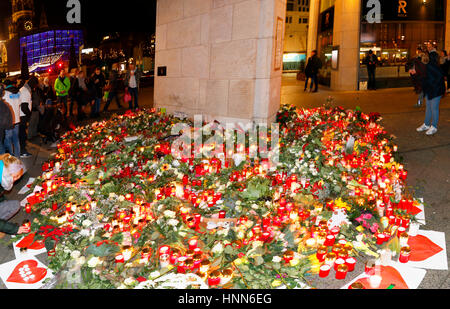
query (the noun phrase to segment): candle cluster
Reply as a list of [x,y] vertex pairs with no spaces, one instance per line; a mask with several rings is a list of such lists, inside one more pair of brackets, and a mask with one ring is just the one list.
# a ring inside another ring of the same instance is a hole
[[[397,236],[403,245],[413,217],[414,200],[405,196],[404,189],[407,172],[395,159],[396,146],[386,137],[386,133],[373,116],[357,112],[322,108],[303,110],[286,107],[278,114],[281,121],[280,161],[277,165],[264,158],[249,156],[253,146],[237,145],[245,153],[242,159],[234,153],[226,153],[218,157],[177,159],[170,146],[170,130],[180,120],[155,110],[131,112],[75,130],[64,137],[54,158],[43,165],[43,175],[33,184],[35,193],[29,197],[26,212],[33,214],[41,225],[50,223],[61,228],[69,226],[75,231],[62,237],[51,253],[62,260],[66,251],[74,252],[76,263],[86,264],[100,282],[115,287],[135,287],[140,281],[154,278],[169,272],[196,274],[211,287],[233,286],[251,288],[272,287],[282,284],[295,287],[299,279],[298,274],[327,276],[332,268],[335,272],[335,279],[342,279],[356,267],[358,251],[382,246]],[[199,145],[192,143],[192,153],[218,148],[216,143],[206,142]],[[402,245],[401,262],[407,256],[407,247]],[[204,140],[210,141],[211,135],[205,133]]]

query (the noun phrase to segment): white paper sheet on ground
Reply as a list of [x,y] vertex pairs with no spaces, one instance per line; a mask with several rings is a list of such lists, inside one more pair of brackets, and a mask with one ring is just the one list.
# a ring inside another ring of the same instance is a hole
[[30,197],[34,195],[34,193],[42,190],[42,187],[38,186],[36,186],[33,192],[33,193],[30,194],[26,197],[20,202],[21,207],[25,207],[28,201],[26,200]]
[[416,217],[417,221],[423,225],[426,225],[425,216],[425,211],[423,203],[423,198],[420,198],[417,200],[421,201],[422,204],[418,205],[417,207],[422,210],[421,212],[416,215]]
[[28,249],[24,251],[21,251],[19,247],[16,246],[21,240],[18,241],[13,243],[13,248],[16,259],[28,258],[33,257],[42,253],[48,252],[47,251],[45,247],[41,249],[37,250],[33,249]]
[[28,192],[31,189],[28,186],[32,184],[34,182],[35,178],[32,178],[30,177],[27,183],[18,193],[20,195],[22,195]]
[[446,249],[445,233],[442,232],[432,231],[419,230],[418,234],[426,237],[434,243],[443,249],[443,250],[433,255],[427,259],[423,261],[410,261],[404,265],[413,267],[430,269],[441,270],[448,270],[447,254]]
[[[394,268],[398,271],[409,288],[410,289],[417,289],[424,278],[426,273],[426,270],[418,268],[411,267],[401,263],[393,261],[388,265]],[[341,289],[347,289],[351,284],[359,279],[365,278],[369,278],[368,274],[363,273],[356,277],[351,281],[343,286]]]
[[17,259],[0,265],[0,278],[8,289],[38,289],[42,287],[45,280],[53,277],[53,272],[42,263],[34,257],[30,258]]

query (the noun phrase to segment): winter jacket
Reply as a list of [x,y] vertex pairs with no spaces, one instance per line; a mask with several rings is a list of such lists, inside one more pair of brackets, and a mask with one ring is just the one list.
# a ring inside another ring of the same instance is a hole
[[9,86],[5,88],[5,91],[3,97],[3,101],[7,104],[9,108],[12,113],[13,125],[20,123],[21,103],[21,101],[19,89],[13,86]]
[[441,69],[437,64],[431,62],[426,65],[426,77],[423,84],[423,90],[425,95],[428,100],[431,100],[439,96],[443,96],[446,91],[445,83],[444,74]]
[[379,62],[377,56],[374,54],[370,54],[366,56],[364,60],[364,64],[366,64],[367,68],[367,69],[371,70],[375,70]]
[[318,74],[319,70],[322,66],[322,62],[321,61],[317,55],[316,55],[309,58],[305,69],[305,75],[308,77],[310,77],[316,74]]
[[66,77],[64,77],[63,81],[59,76],[58,77],[55,81],[54,88],[55,88],[56,96],[59,97],[68,96],[68,95],[70,88],[70,79]]
[[103,96],[103,89],[106,84],[106,80],[103,74],[101,73],[98,75],[94,73],[91,78],[91,80],[94,86],[95,92],[95,97],[98,98],[102,98]]
[[20,117],[29,117],[31,113],[32,105],[32,91],[29,85],[26,83],[20,90],[20,96],[21,104]]
[[[0,116],[1,114],[0,121],[0,134],[6,130],[12,127],[13,123],[13,111],[12,111],[10,106],[2,100],[0,100]],[[0,140],[1,143],[4,140]]]
[[0,232],[12,235],[14,235],[18,233],[19,227],[17,224],[11,223],[0,219]]
[[111,86],[110,92],[116,92],[118,91],[118,87],[119,81],[118,82],[119,76],[117,70],[111,70],[109,77],[110,86]]
[[421,60],[418,56],[413,61],[414,71],[415,69],[416,74],[412,75],[411,76],[412,82],[416,93],[419,94],[423,91],[423,84],[425,80],[426,76],[426,66]]

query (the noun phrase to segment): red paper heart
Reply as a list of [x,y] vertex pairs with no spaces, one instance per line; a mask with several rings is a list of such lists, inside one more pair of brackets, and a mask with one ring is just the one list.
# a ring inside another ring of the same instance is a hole
[[[382,277],[382,281],[378,289],[387,289],[390,285],[394,284],[394,289],[409,289],[409,288],[400,273],[394,268],[390,266],[382,266],[381,264],[380,269],[380,276]],[[361,278],[356,281],[356,282],[360,282],[365,287],[368,289],[371,289],[369,278]]]
[[[48,271],[44,268],[38,267],[38,262],[34,260],[27,260],[18,264],[13,271],[7,280],[7,282],[19,283],[26,284],[33,284],[38,282],[42,280],[46,275]],[[33,275],[35,277],[29,277]],[[28,278],[28,280],[25,279]]]
[[429,238],[422,235],[418,235],[416,236],[410,236],[408,240],[408,245],[410,246],[411,252],[409,260],[412,261],[423,261],[440,252],[444,249],[442,248],[430,240]]
[[423,211],[422,210],[422,209],[419,208],[413,205],[412,205],[410,209],[409,211],[408,209],[408,213],[414,215],[414,216]]
[[34,241],[34,238],[35,234],[33,233],[34,234],[30,234],[25,237],[17,244],[16,245],[17,248],[24,248],[36,250],[39,250],[45,247],[45,245],[42,241],[38,240],[39,241]]

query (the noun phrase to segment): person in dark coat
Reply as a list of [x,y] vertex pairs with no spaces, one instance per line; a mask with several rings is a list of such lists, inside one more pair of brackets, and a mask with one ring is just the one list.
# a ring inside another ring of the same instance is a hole
[[[308,60],[307,64],[305,68],[305,78],[306,76],[304,92],[305,91],[306,91],[308,86],[308,82],[310,78],[311,79],[310,90],[311,92],[317,92],[318,90],[318,75],[319,71],[322,66],[322,63],[317,54],[317,50],[313,50],[311,57]],[[312,89],[314,84],[315,88],[314,91]]]
[[409,71],[411,78],[412,83],[415,91],[418,96],[418,100],[415,106],[420,108],[423,104],[424,98],[423,88],[423,84],[426,77],[426,65],[429,61],[429,55],[418,50],[418,54],[411,62],[412,67]]
[[423,89],[426,100],[426,112],[424,124],[417,129],[418,132],[422,132],[426,131],[426,135],[434,135],[437,131],[438,124],[439,118],[439,106],[441,98],[445,95],[446,90],[445,83],[444,74],[441,69],[439,63],[439,55],[435,52],[431,52],[429,55],[430,60],[426,67],[426,77],[423,84]]
[[117,106],[120,110],[123,107],[120,103],[118,92],[119,84],[119,79],[118,64],[114,63],[111,70],[109,78],[109,94],[106,102],[104,108],[104,112],[108,111],[109,106],[112,101],[115,97],[117,105]]
[[364,65],[365,63],[367,68],[368,74],[368,89],[371,90],[376,90],[376,68],[379,62],[377,56],[372,52],[374,51],[370,50],[364,60]]
[[445,79],[447,82],[447,92],[449,91],[450,87],[449,71],[450,67],[450,62],[448,58],[448,55],[446,50],[442,50],[441,53],[439,60],[440,60],[440,67],[442,71],[444,74]]
[[99,67],[95,68],[95,72],[91,77],[91,83],[92,81],[94,86],[95,92],[94,105],[91,112],[91,116],[92,118],[96,118],[100,116],[100,108],[101,102],[103,95],[103,88],[104,88],[106,84],[106,80],[104,76]]
[[0,85],[0,116],[1,114],[0,121],[0,155],[5,153],[4,140],[5,135],[5,131],[13,126],[13,114],[8,104],[7,104],[3,101],[4,89],[3,85]]
[[83,120],[86,116],[83,110],[86,105],[87,105],[88,101],[88,93],[87,80],[84,75],[84,71],[79,71],[74,81],[73,92],[74,99],[77,103],[77,117],[78,121],[79,121]]

